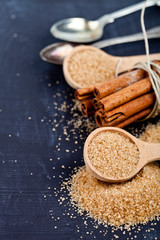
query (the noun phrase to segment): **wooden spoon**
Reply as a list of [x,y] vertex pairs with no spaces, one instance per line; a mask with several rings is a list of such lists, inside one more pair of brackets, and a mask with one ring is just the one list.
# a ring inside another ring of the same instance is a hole
[[[119,182],[126,181],[132,178],[146,165],[151,162],[158,160],[160,160],[160,144],[158,143],[148,143],[141,140],[128,133],[128,132],[122,129],[114,127],[103,127],[95,130],[89,135],[85,142],[84,147],[84,160],[87,168],[92,175],[96,178],[102,181],[107,182],[113,183],[114,182]],[[89,158],[88,153],[88,148],[91,141],[96,135],[105,131],[109,131],[119,133],[130,139],[133,143],[135,143],[139,151],[139,161],[137,165],[136,169],[133,173],[128,176],[124,178],[119,178],[117,179],[108,177],[104,177],[101,172],[96,169],[92,164]]]
[[[72,88],[76,89],[86,87],[90,85],[106,81],[114,77],[115,77],[115,72],[118,64],[118,73],[126,71],[132,68],[137,62],[142,61],[146,61],[146,55],[142,55],[134,56],[123,57],[113,56],[108,54],[101,50],[91,46],[79,46],[74,48],[74,49],[65,59],[63,65],[63,70],[65,78],[67,82]],[[150,60],[160,59],[160,53],[155,54],[150,54]]]

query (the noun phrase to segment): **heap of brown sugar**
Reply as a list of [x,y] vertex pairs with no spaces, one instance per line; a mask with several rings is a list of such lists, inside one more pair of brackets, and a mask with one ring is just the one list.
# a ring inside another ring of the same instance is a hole
[[[160,169],[159,165],[155,163],[151,163],[143,168],[133,179],[127,182],[122,183],[118,184],[111,184],[102,182],[96,179],[87,171],[85,167],[81,167],[77,172],[68,183],[69,194],[71,198],[71,203],[78,207],[78,211],[82,213],[86,211],[89,216],[101,223],[106,224],[112,225],[118,227],[123,225],[127,227],[141,223],[145,224],[149,221],[159,217],[160,211]],[[149,142],[151,139],[154,142],[159,142],[160,138],[160,124],[155,125],[150,125],[142,135],[141,139],[145,139]]]

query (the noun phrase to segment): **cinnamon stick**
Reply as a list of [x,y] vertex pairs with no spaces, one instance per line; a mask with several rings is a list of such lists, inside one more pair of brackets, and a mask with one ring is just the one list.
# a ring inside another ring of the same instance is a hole
[[99,106],[99,102],[97,98],[94,98],[93,101],[93,103],[95,110],[98,110]]
[[108,126],[112,126],[116,127],[123,128],[126,126],[127,126],[132,123],[145,117],[152,111],[152,108],[147,108],[135,114],[123,121],[119,123],[114,125],[113,123],[106,123],[103,114],[98,111],[96,111],[95,116],[95,118],[97,126],[101,127]]
[[152,86],[150,81],[148,77],[147,78],[140,80],[139,81],[112,94],[106,97],[101,99],[98,104],[99,108],[103,108],[104,111],[109,111],[116,107],[121,105],[139,96],[143,95],[151,90]]
[[148,93],[130,101],[108,112],[104,112],[104,118],[106,123],[114,125],[118,124],[123,121],[130,117],[131,116],[147,108],[153,104],[155,100],[155,95],[152,91],[152,93]]
[[147,75],[146,71],[140,69],[136,69],[136,70],[129,71],[126,73],[120,75],[106,82],[101,83],[96,85],[93,92],[94,92],[95,97],[101,99],[106,96],[111,94],[127,86],[128,86],[141,79],[147,77]]
[[88,117],[92,115],[94,115],[95,111],[95,109],[93,103],[93,99],[90,99],[86,100],[81,103],[81,111],[84,117]]
[[125,127],[136,121],[141,119],[149,115],[152,110],[152,108],[148,108],[144,110],[143,110],[127,119],[125,121],[121,122],[118,124],[114,125],[114,127],[124,128]]
[[[85,117],[95,114],[95,118],[96,122],[99,127],[106,126],[113,126],[122,127],[126,126],[135,121],[149,114],[151,110],[151,108],[155,101],[155,95],[152,91],[151,93],[152,87],[146,71],[140,69],[136,69],[123,74],[115,78],[103,83],[93,85],[89,87],[76,90],[75,92],[75,96],[78,100],[83,101],[81,105],[81,109],[82,113]],[[160,65],[160,62],[155,62],[159,65]],[[95,94],[96,98],[93,98]]]
[[95,112],[95,120],[98,127],[100,127],[105,126],[106,122],[105,123],[104,114],[103,116],[102,112],[100,112],[99,110]]
[[94,95],[93,94],[94,86],[93,85],[85,88],[78,89],[76,90],[74,95],[76,99],[81,100],[79,101],[84,100],[89,98],[93,98]]

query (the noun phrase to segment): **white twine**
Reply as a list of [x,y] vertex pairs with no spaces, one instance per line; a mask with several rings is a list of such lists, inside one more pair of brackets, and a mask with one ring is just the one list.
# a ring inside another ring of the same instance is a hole
[[119,68],[122,62],[122,58],[120,58],[117,62],[115,69],[115,77],[117,77],[119,73]]
[[[144,15],[146,7],[147,1],[149,0],[146,0],[141,12],[141,23],[142,31],[144,36],[145,48],[147,61],[146,63],[141,61],[134,65],[134,68],[139,68],[145,70],[147,73],[148,71],[149,78],[151,82],[153,90],[154,90],[156,97],[156,102],[151,112],[145,119],[147,119],[151,117],[154,117],[160,113],[160,74],[160,66],[154,62],[151,62],[149,56],[149,45],[146,31],[144,21]],[[120,60],[117,63],[117,65],[115,70],[115,74],[117,77],[119,67],[122,61],[122,59],[118,59]],[[160,59],[157,59],[157,61],[160,61]]]
[[142,30],[144,37],[145,46],[147,61],[147,63],[143,62],[140,62],[135,65],[136,68],[139,68],[145,70],[147,73],[148,71],[149,78],[156,96],[156,102],[151,113],[147,116],[147,118],[154,117],[160,112],[160,76],[159,78],[160,72],[160,66],[154,62],[151,62],[149,56],[149,45],[146,31],[144,21],[144,15],[146,7],[147,1],[149,0],[146,0],[146,1],[142,9],[141,14],[141,24]]

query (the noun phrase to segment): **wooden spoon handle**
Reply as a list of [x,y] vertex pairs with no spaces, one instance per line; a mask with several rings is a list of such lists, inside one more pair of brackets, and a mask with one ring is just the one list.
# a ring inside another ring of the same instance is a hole
[[[134,64],[138,63],[136,62],[144,61],[146,62],[147,60],[146,55],[139,55],[135,56],[132,56],[119,58],[120,62],[119,70],[118,71],[119,73],[122,72],[126,71],[132,68],[133,68]],[[156,60],[160,59],[160,53],[156,53],[158,54],[150,54],[150,60],[153,61],[151,60]]]
[[143,160],[143,163],[141,164],[145,165],[151,162],[155,161],[160,160],[160,143],[148,143],[141,141],[142,145],[141,143],[141,147],[139,143],[140,151],[140,156]]

